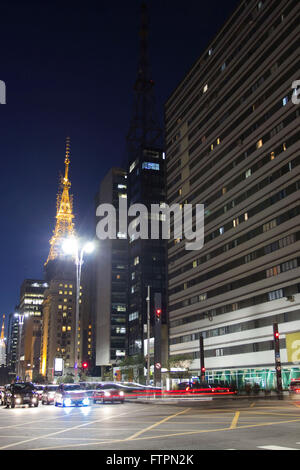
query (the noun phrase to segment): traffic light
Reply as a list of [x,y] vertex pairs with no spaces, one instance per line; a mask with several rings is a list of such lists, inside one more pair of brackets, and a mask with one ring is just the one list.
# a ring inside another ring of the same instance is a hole
[[160,319],[162,311],[161,308],[157,308],[155,311],[155,316],[156,314],[157,319]]
[[278,323],[274,323],[273,326],[274,347],[275,359],[276,380],[277,382],[277,390],[281,395],[282,389],[282,373],[281,369],[280,348],[280,343],[278,327]]
[[201,367],[201,372],[204,373],[205,373],[205,369],[206,371],[205,367]]
[[88,367],[88,364],[86,361],[82,363],[82,367],[85,371]]
[[161,297],[161,293],[155,293],[154,296],[154,300],[155,316],[156,320],[160,320],[162,315],[162,306]]
[[278,323],[274,323],[273,326],[274,342],[274,348],[276,352],[279,352],[279,338]]

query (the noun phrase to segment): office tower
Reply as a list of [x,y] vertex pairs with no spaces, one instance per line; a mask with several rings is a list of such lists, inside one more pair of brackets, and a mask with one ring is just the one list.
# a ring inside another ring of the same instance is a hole
[[[150,217],[151,204],[165,204],[166,193],[165,186],[165,155],[163,145],[163,135],[156,115],[154,91],[154,82],[151,76],[148,61],[148,16],[146,6],[143,2],[142,7],[140,38],[140,53],[137,78],[134,87],[134,110],[127,139],[128,159],[128,208],[137,203],[143,204],[148,210],[149,214],[147,222],[148,226],[149,239],[142,239],[132,235],[129,239],[129,259],[128,328],[128,355],[140,357],[144,365],[144,355],[145,351],[144,342],[147,336],[145,329],[147,322],[147,287],[150,286],[151,337],[153,337],[154,313],[154,294],[160,294],[162,298],[162,322],[164,326],[163,342],[167,341],[166,327],[167,322],[166,305],[166,247],[165,240],[159,239],[151,239],[150,231],[151,215]],[[133,216],[128,218],[131,225],[138,224],[138,217]]]
[[[126,340],[128,273],[128,242],[126,237],[126,233],[120,232],[118,221],[119,221],[119,198],[123,199],[127,199],[127,178],[126,171],[121,168],[112,168],[102,180],[100,186],[99,191],[96,197],[96,204],[97,208],[101,204],[110,204],[116,209],[116,238],[101,240],[100,242],[95,261],[96,291],[96,366],[101,367],[101,377],[113,366],[116,366],[120,360],[124,359],[127,345]],[[98,222],[102,219],[99,216]]]
[[298,38],[299,34],[299,1],[258,1],[248,0],[241,3],[176,88],[165,105],[167,158],[167,200],[169,204],[175,203],[204,204],[205,216],[204,247],[198,251],[185,251],[185,241],[171,239],[168,244],[168,279],[170,338],[170,356],[179,354],[191,360],[190,371],[199,374],[199,335],[204,337],[206,377],[211,380],[218,378],[237,381],[239,386],[255,381],[264,387],[272,387],[275,371],[273,324],[278,322],[284,387],[299,369],[297,348],[293,350],[295,338],[300,330],[299,260],[300,248],[300,210],[299,107],[296,103],[293,83],[299,76]]
[[8,325],[7,332],[8,330],[7,345],[7,365],[11,372],[16,372],[16,363],[18,359],[18,349],[19,327],[19,317],[14,312],[9,314],[8,321]]
[[19,373],[24,379],[33,380],[35,375],[39,373],[41,340],[42,322],[42,304],[44,300],[44,293],[48,285],[44,280],[27,279],[23,281],[20,291],[20,300],[18,312],[19,319],[22,317],[22,327],[20,331],[19,357],[20,365]]

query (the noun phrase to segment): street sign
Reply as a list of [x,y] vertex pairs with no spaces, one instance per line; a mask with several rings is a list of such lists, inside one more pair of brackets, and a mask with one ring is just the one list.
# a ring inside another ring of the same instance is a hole
[[161,368],[161,364],[159,362],[155,364],[156,369],[160,369]]

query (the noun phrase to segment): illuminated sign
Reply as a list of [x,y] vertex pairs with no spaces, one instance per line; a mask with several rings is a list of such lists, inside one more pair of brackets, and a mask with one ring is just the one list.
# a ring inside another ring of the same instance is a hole
[[287,356],[288,362],[291,362],[295,364],[299,364],[300,362],[300,331],[290,334],[286,334],[286,342]]
[[64,362],[62,358],[55,358],[54,361],[54,375],[57,376],[62,376],[63,374],[63,370]]

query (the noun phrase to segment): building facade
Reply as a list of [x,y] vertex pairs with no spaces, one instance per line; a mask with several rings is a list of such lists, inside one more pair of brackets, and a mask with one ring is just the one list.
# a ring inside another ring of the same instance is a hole
[[[118,364],[117,363],[125,357],[127,346],[126,338],[127,328],[127,315],[128,301],[127,297],[128,285],[128,243],[126,233],[121,232],[118,224],[119,216],[119,199],[127,199],[127,175],[125,170],[120,168],[112,168],[104,178],[101,183],[99,191],[96,197],[96,204],[97,208],[101,204],[110,204],[115,208],[117,221],[116,232],[116,238],[101,240],[99,249],[97,253],[95,262],[96,266],[95,274],[96,280],[96,366],[101,367],[101,377],[107,369]],[[98,217],[97,222],[102,219]]]
[[18,360],[18,355],[19,333],[19,316],[14,312],[9,314],[8,322],[8,326],[7,331],[8,329],[7,346],[7,364],[11,372],[16,372],[16,364]]
[[[166,240],[151,238],[151,204],[162,205],[166,200],[165,157],[163,141],[163,133],[156,112],[154,88],[154,82],[151,75],[148,58],[148,19],[147,6],[143,2],[141,10],[140,49],[138,73],[134,86],[134,108],[127,138],[128,164],[128,207],[132,207],[136,204],[141,204],[148,209],[147,221],[140,219],[139,210],[128,219],[130,226],[139,232],[143,223],[148,226],[148,239],[143,239],[134,233],[129,237],[128,260],[129,277],[128,304],[128,355],[140,357],[144,365],[146,339],[148,334],[146,330],[147,326],[148,308],[147,298],[149,285],[150,289],[150,302],[149,306],[150,326],[150,337],[154,338],[155,312],[155,295],[159,294],[161,298],[162,350],[167,350],[167,346],[166,275]],[[167,359],[166,354],[159,361],[165,363]],[[163,220],[159,214],[157,220],[160,225]]]
[[18,358],[20,362],[20,374],[24,379],[33,380],[35,375],[39,373],[40,363],[41,334],[42,328],[42,306],[44,299],[44,293],[48,285],[44,280],[39,280],[27,279],[23,281],[20,291],[19,318],[22,323],[20,330],[20,345],[19,356]]
[[300,351],[291,352],[290,337],[300,331],[300,215],[299,196],[300,182],[299,105],[294,104],[292,83],[299,78],[298,38],[299,34],[299,1],[247,0],[240,4],[167,101],[165,106],[167,159],[167,203],[204,204],[205,213],[204,246],[200,251],[185,251],[185,240],[170,240],[168,244],[168,284],[170,331],[170,355],[179,354],[190,360],[191,373],[200,374],[199,335],[204,336],[206,378],[234,381],[241,387],[248,382],[256,382],[267,388],[274,386],[275,366],[273,332],[273,323],[279,324],[283,385],[299,373]]

